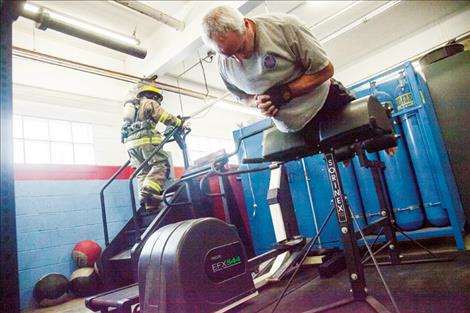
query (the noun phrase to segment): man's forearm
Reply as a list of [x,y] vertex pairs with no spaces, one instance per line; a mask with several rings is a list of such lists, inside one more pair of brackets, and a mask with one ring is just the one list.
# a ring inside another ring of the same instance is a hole
[[298,97],[309,93],[322,84],[326,81],[333,77],[334,69],[333,65],[330,62],[325,68],[318,72],[313,74],[305,74],[301,76],[297,79],[289,83],[288,85],[291,91],[293,97]]
[[334,71],[333,65],[330,62],[325,68],[318,72],[313,74],[305,74],[288,84],[275,86],[267,90],[264,94],[257,97],[252,95],[242,99],[245,105],[260,108],[261,113],[266,116],[275,116],[281,107],[292,100],[292,99],[309,93],[329,79],[333,77]]

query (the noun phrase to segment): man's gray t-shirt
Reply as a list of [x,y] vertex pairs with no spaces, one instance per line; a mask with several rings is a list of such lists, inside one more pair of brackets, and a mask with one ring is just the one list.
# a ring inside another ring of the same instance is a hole
[[[298,19],[290,15],[282,14],[270,14],[252,18],[256,25],[254,52],[251,58],[240,62],[230,57],[219,56],[218,62],[220,74],[228,90],[241,99],[251,95],[262,94],[271,87],[288,83],[298,78],[304,74],[313,74],[325,68],[330,62],[318,41]],[[285,132],[295,132],[303,128],[316,114],[321,108],[327,97],[330,81],[328,80],[308,94],[292,99],[289,103],[281,107],[273,120],[279,130]]]

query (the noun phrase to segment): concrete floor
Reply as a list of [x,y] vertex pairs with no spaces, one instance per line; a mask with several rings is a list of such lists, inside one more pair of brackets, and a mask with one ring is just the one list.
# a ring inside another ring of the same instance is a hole
[[[381,267],[382,273],[393,295],[401,313],[451,313],[461,313],[470,312],[470,253],[459,253],[454,261],[441,263],[429,263],[402,265]],[[294,290],[282,300],[276,312],[303,312],[344,299],[350,295],[349,291],[350,287],[347,271],[344,271],[334,277],[329,279],[316,278]],[[372,266],[365,269],[367,287],[370,295],[374,297],[379,301],[391,312],[396,312],[376,271]],[[270,289],[260,295],[258,299],[239,308],[236,312],[258,312],[267,313],[272,311],[273,303],[278,297],[281,287],[273,293]],[[362,302],[358,302],[326,312],[375,312]],[[264,305],[260,306],[263,301]]]
[[29,309],[21,312],[28,313],[89,313],[93,311],[91,311],[85,307],[85,299],[83,298],[76,298],[59,305],[45,308],[39,308]]
[[[433,251],[453,256],[456,260],[449,262],[439,262],[380,267],[384,276],[397,302],[401,313],[407,313],[434,312],[438,313],[457,312],[470,312],[470,235],[466,235],[467,252],[456,252],[452,238],[438,238],[430,240],[420,241]],[[316,268],[311,267],[302,270],[300,275],[295,280],[290,290],[275,312],[301,312],[340,300],[349,295],[349,281],[345,270],[331,279],[319,279]],[[283,289],[284,283],[262,289],[259,296],[230,312],[271,312],[274,302]],[[374,267],[365,268],[367,286],[369,290],[369,294],[375,297],[393,313],[393,307],[381,282]],[[85,307],[83,298],[78,298],[57,306],[46,308],[25,310],[24,313],[77,313],[92,312]],[[363,303],[355,303],[342,308],[333,310],[327,312],[373,312]],[[401,248],[406,256],[419,257],[421,252],[409,243],[402,243]]]

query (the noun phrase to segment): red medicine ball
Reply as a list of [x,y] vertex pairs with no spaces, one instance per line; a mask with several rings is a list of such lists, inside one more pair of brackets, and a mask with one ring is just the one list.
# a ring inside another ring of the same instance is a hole
[[75,262],[79,268],[86,267],[93,267],[95,262],[101,254],[101,248],[95,241],[89,240],[84,240],[77,243],[74,248],[72,253],[72,257]]

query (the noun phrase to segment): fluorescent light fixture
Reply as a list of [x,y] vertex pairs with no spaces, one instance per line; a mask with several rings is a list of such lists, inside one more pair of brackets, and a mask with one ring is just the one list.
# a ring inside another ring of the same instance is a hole
[[341,29],[329,35],[324,38],[320,39],[320,43],[324,44],[325,43],[339,36],[344,33],[345,33],[362,24],[365,23],[374,17],[382,13],[396,5],[401,1],[399,0],[395,1],[390,1],[386,4],[371,12]]
[[130,45],[139,45],[140,43],[138,39],[124,35],[99,27],[66,15],[58,13],[46,8],[41,8],[41,7],[27,2],[24,5],[24,10],[34,14],[38,14],[42,9],[45,13],[49,14],[52,18],[69,25],[82,29],[82,30],[91,32],[107,37],[111,39],[117,40]]
[[64,15],[60,14],[47,10],[51,17],[70,25],[92,32],[94,32],[104,36],[112,38],[121,42],[133,45],[137,45],[140,43],[137,39],[116,33],[81,21]]
[[356,1],[332,15],[309,27],[309,29],[314,29],[331,20],[349,10],[363,1]]

